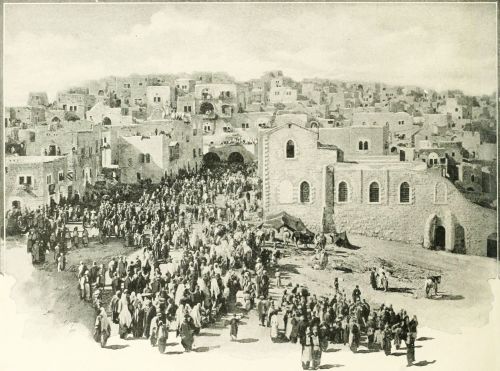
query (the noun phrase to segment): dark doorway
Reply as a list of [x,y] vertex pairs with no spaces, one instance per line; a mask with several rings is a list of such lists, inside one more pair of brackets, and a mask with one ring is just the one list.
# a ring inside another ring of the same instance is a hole
[[200,114],[206,114],[208,112],[212,112],[214,111],[214,107],[211,103],[207,102],[203,102],[200,107]]
[[466,253],[465,240],[465,235],[464,228],[459,224],[457,224],[455,228],[455,245],[454,252],[460,254],[464,254]]
[[400,161],[405,161],[405,151],[401,150],[399,153]]
[[51,156],[55,156],[56,154],[56,146],[54,145],[50,145],[49,147],[49,151],[48,155]]
[[203,156],[203,160],[205,164],[209,165],[218,163],[221,161],[219,156],[216,153],[210,152]]
[[436,250],[443,250],[445,247],[445,240],[446,232],[444,227],[442,226],[437,226],[435,232],[435,246]]
[[20,209],[21,206],[20,201],[16,201],[18,200],[12,202],[12,208],[15,209]]
[[229,155],[228,160],[228,162],[233,163],[243,163],[244,161],[244,159],[242,155],[238,152],[233,152]]
[[488,236],[487,243],[487,257],[497,258],[498,256],[498,248],[497,237],[497,233],[492,233],[492,234]]
[[136,174],[137,178],[137,181],[140,181],[141,179],[141,175],[138,171]]

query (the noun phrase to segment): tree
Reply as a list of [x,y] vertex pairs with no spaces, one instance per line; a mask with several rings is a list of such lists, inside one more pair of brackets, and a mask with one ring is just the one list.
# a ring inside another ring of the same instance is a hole
[[80,117],[74,113],[72,112],[65,112],[64,119],[67,121],[76,121],[80,120]]

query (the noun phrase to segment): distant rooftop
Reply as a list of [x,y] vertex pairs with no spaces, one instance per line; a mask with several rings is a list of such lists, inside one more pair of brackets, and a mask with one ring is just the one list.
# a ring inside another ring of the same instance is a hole
[[335,167],[342,168],[365,170],[376,169],[404,169],[418,171],[422,171],[428,169],[425,163],[417,161],[415,162],[407,162],[399,161],[399,158],[395,159],[396,156],[374,156],[371,158],[362,158],[364,159],[351,158],[344,162],[338,162],[334,164]]
[[5,157],[6,161],[6,165],[13,164],[20,164],[41,163],[47,163],[64,158],[64,156],[7,156]]

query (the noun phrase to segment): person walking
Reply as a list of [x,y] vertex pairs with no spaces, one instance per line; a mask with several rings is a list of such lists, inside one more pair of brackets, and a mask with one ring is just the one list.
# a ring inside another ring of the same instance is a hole
[[231,341],[235,341],[237,340],[239,325],[239,319],[236,315],[235,313],[234,313],[230,321],[230,335]]

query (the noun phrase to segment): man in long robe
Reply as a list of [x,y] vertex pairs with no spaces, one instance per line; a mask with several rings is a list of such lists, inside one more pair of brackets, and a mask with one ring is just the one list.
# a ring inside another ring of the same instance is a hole
[[119,314],[119,303],[121,296],[121,292],[118,290],[113,296],[110,302],[110,309],[112,316],[112,322],[116,324],[120,323],[119,322],[119,318],[118,320]]
[[149,339],[150,333],[151,322],[156,315],[156,306],[152,305],[151,301],[147,301],[144,317],[144,336]]
[[193,331],[192,326],[189,320],[189,315],[185,315],[184,319],[179,328],[179,335],[181,338],[181,343],[184,348],[186,352],[190,352],[192,350],[193,342],[194,342]]

